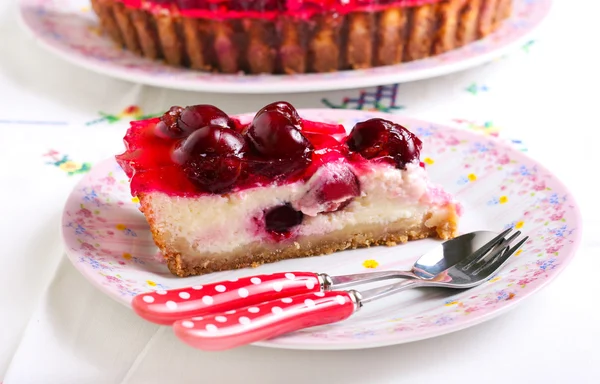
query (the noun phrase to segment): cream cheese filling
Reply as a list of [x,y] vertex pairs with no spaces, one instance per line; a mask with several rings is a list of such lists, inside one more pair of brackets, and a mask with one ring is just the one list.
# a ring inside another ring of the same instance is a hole
[[[196,251],[214,254],[227,253],[244,246],[259,241],[274,241],[264,230],[264,210],[288,203],[293,205],[305,196],[313,183],[309,182],[297,182],[280,186],[268,186],[253,188],[225,195],[208,195],[190,198],[171,196],[158,192],[148,194],[151,199],[153,219],[156,227],[168,242],[177,243],[185,242]],[[378,224],[385,225],[401,219],[415,218],[420,221],[426,213],[432,212],[433,216],[425,223],[432,228],[448,217],[449,211],[446,207],[449,202],[444,200],[431,201],[429,191],[433,189],[428,180],[426,171],[417,164],[408,164],[406,170],[399,170],[388,165],[381,164],[370,168],[367,172],[355,169],[360,185],[361,194],[342,210],[334,212],[315,214],[318,209],[311,207],[301,207],[305,214],[302,224],[294,229],[294,236],[308,236],[326,233],[361,224]],[[319,178],[318,171],[312,178]]]

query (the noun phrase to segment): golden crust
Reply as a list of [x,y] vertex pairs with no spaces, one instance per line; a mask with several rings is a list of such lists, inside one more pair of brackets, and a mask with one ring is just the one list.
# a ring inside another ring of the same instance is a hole
[[328,72],[395,64],[440,54],[486,36],[496,30],[511,13],[513,0],[444,0],[438,3],[409,7],[398,7],[370,13],[356,12],[343,15],[328,13],[316,16],[309,21],[284,16],[275,21],[251,19],[216,21],[208,19],[192,19],[166,14],[153,14],[149,11],[128,8],[116,0],[92,0],[92,5],[99,18],[102,29],[118,44],[136,53],[152,59],[161,58],[171,65],[225,73],[287,73]]
[[140,203],[140,209],[144,214],[149,224],[154,241],[164,256],[170,271],[175,275],[182,277],[257,266],[288,259],[325,255],[340,251],[381,245],[394,246],[412,240],[427,238],[438,238],[444,240],[453,238],[457,235],[458,217],[455,206],[450,206],[451,212],[447,219],[435,227],[426,227],[425,222],[430,218],[430,214],[425,216],[423,222],[416,227],[414,225],[408,226],[402,223],[388,225],[388,230],[375,226],[351,232],[336,233],[316,239],[307,239],[296,241],[291,241],[287,244],[270,248],[260,244],[253,244],[224,257],[220,255],[183,255],[179,249],[175,246],[168,244],[167,236],[156,224],[152,207],[152,200],[149,195],[139,195]]

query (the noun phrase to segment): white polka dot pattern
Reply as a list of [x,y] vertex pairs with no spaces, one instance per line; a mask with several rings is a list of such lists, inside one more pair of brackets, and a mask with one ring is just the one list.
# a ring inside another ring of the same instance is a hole
[[190,293],[186,292],[180,292],[179,295],[180,298],[186,300],[190,298],[191,297]]
[[186,321],[182,321],[181,325],[185,328],[192,328],[194,327],[194,323],[192,321],[184,320]]
[[[165,325],[171,325],[177,320],[217,313],[223,313],[257,305],[273,300],[278,300],[286,305],[293,303],[286,300],[291,297],[311,293],[320,293],[320,287],[317,274],[310,272],[286,272],[235,278],[229,280],[169,290],[161,289],[143,293],[133,298],[132,305],[139,315],[149,321]],[[218,327],[219,322],[214,321],[210,324]],[[231,312],[226,315],[236,314]]]
[[244,308],[238,308],[236,312],[226,316],[220,313],[214,313],[206,316],[200,320],[178,320],[173,325],[175,333],[181,340],[196,348],[210,350],[219,350],[228,349],[266,339],[272,338],[307,327],[332,323],[346,319],[354,312],[354,305],[348,293],[344,291],[334,291],[321,294],[309,293],[294,296],[293,300],[282,299],[267,301]]

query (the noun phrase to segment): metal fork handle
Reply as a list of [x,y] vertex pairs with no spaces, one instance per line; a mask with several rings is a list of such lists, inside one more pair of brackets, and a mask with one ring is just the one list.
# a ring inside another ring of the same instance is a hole
[[372,301],[410,289],[419,287],[428,286],[427,282],[423,280],[419,279],[415,279],[411,280],[407,280],[390,285],[371,289],[362,293],[358,292],[356,294],[358,301],[358,306],[360,307],[365,304]]
[[388,279],[404,278],[415,279],[419,279],[419,277],[410,271],[383,271],[381,272],[371,272],[355,274],[331,276],[323,274],[320,275],[326,283],[325,288],[326,291],[336,290],[353,286],[358,285],[375,282]]

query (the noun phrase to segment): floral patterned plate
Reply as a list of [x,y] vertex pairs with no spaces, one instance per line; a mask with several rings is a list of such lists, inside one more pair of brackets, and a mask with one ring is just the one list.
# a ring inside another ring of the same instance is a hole
[[109,39],[99,33],[98,21],[91,9],[89,0],[19,0],[22,25],[32,33],[37,42],[54,53],[75,64],[103,74],[129,81],[162,87],[196,91],[205,91],[225,93],[259,93],[304,92],[354,88],[411,81],[438,76],[466,69],[492,60],[527,42],[531,35],[545,18],[551,6],[552,0],[514,0],[513,16],[497,31],[485,39],[435,57],[401,64],[376,68],[320,74],[282,75],[238,75],[216,74],[168,66],[160,62],[147,60],[119,48]]
[[[461,232],[483,229],[499,231],[510,226],[518,228],[531,238],[497,277],[478,287],[465,291],[452,291],[429,288],[409,291],[372,303],[342,323],[308,329],[257,344],[263,346],[300,349],[345,349],[375,347],[423,339],[462,329],[487,320],[514,306],[552,280],[568,263],[575,253],[581,234],[581,216],[572,195],[556,177],[542,166],[509,145],[497,139],[457,129],[394,115],[357,111],[316,109],[300,111],[301,115],[310,119],[343,123],[349,130],[356,122],[377,116],[400,122],[420,137],[424,144],[422,157],[433,180],[454,194],[465,207],[460,226]],[[196,285],[255,274],[290,271],[309,271],[341,274],[380,270],[409,268],[417,257],[438,242],[431,239],[416,241],[394,247],[379,247],[341,252],[332,255],[279,262],[250,269],[216,273],[200,277],[180,278],[172,276],[164,264],[154,244],[146,221],[137,208],[137,201],[131,197],[127,178],[112,158],[93,167],[74,189],[65,206],[62,224],[66,253],[77,269],[91,282],[112,298],[129,306],[133,296],[146,291]]]

